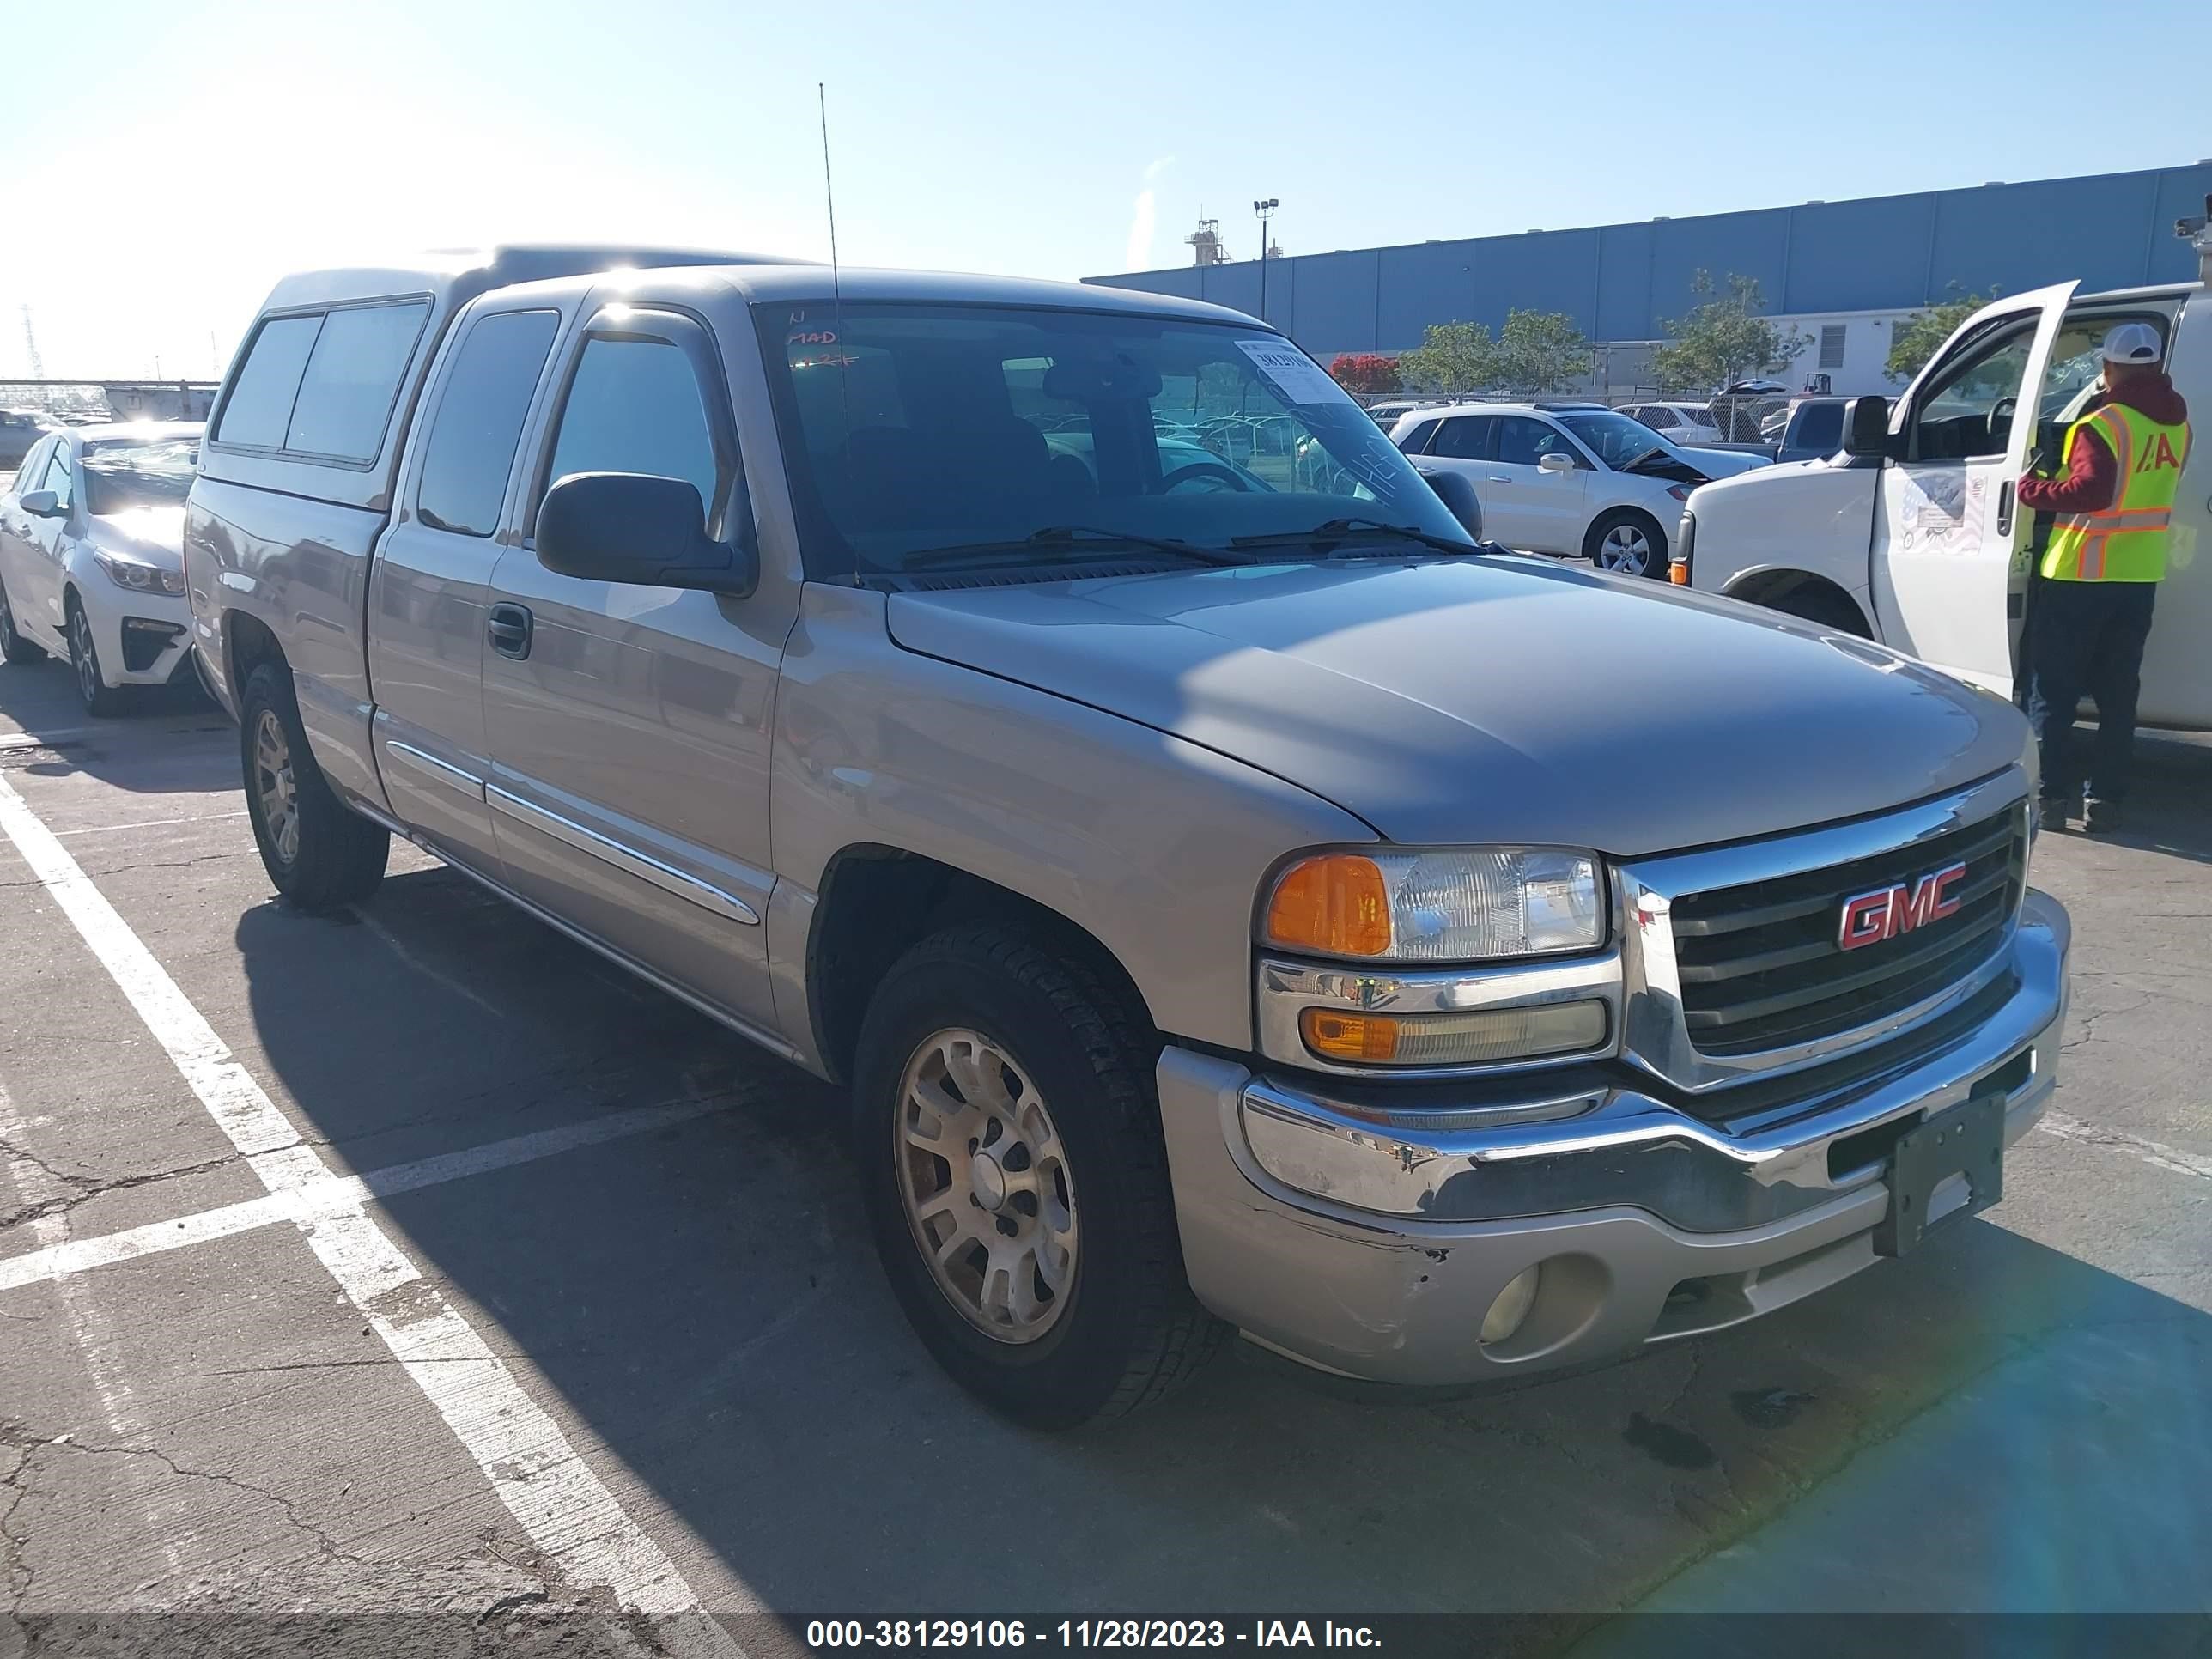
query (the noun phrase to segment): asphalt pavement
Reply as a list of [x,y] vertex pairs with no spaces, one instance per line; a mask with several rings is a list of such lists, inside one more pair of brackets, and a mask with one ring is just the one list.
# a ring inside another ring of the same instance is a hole
[[994,1420],[941,1376],[901,1321],[871,1252],[833,1095],[407,848],[357,912],[313,920],[273,902],[242,812],[235,731],[212,708],[169,701],[92,723],[52,664],[0,672],[0,1654],[63,1642],[152,1654],[262,1614],[299,1620],[270,1650],[392,1651],[398,1636],[465,1653],[566,1608],[565,1652],[767,1652],[809,1618],[1490,1613],[1489,1646],[1631,1651],[1648,1612],[2197,1612],[2212,1611],[2212,745],[2151,741],[2134,832],[2110,842],[2046,836],[2033,874],[2074,909],[2076,997],[2055,1111],[2011,1156],[2002,1205],[1826,1294],[1747,1327],[1595,1372],[1443,1403],[1350,1398],[1237,1358],[1164,1407],[1111,1429],[1048,1438]]

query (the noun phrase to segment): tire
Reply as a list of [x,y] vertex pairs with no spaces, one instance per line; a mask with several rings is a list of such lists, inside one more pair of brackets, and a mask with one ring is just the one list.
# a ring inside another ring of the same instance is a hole
[[[1152,1080],[1151,1030],[1099,976],[1023,925],[973,924],[939,933],[908,951],[878,988],[862,1025],[854,1071],[854,1127],[864,1187],[880,1256],[896,1296],[921,1340],[952,1378],[1006,1417],[1033,1428],[1061,1429],[1127,1413],[1169,1395],[1218,1351],[1228,1331],[1197,1304],[1184,1274]],[[908,1139],[908,1125],[941,1135],[951,1158],[938,1158]],[[976,1102],[961,1096],[955,1069],[965,1071]],[[950,1109],[933,1117],[919,1102],[926,1097]],[[1062,1279],[1055,1290],[1048,1271],[1056,1257]],[[994,1215],[977,1193],[999,1200]]]
[[1826,628],[1861,638],[1869,637],[1865,620],[1850,599],[1816,586],[1793,590],[1768,603],[1768,607],[1779,612]]
[[112,717],[122,712],[128,695],[124,690],[106,685],[87,614],[72,596],[66,609],[70,663],[79,697],[88,714],[96,718]]
[[241,757],[248,814],[265,869],[280,896],[302,910],[318,914],[366,898],[381,881],[391,842],[386,830],[347,809],[335,796],[315,762],[304,732],[289,668],[281,663],[264,663],[249,676],[240,706]]
[[1615,508],[1601,515],[1591,524],[1585,535],[1583,550],[1585,557],[1600,568],[1626,575],[1639,575],[1662,580],[1668,579],[1668,540],[1664,531],[1651,516],[1634,508]]
[[10,665],[20,665],[35,663],[44,659],[47,653],[17,630],[4,583],[0,583],[0,661]]

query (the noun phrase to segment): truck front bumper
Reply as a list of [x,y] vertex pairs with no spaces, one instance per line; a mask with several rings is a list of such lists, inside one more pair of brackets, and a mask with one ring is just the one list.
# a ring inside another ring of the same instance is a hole
[[[1261,1344],[1322,1370],[1364,1380],[1426,1386],[1460,1384],[1585,1364],[1770,1313],[1871,1265],[1890,1202],[1890,1148],[1920,1122],[1959,1104],[2002,1094],[2007,1146],[2028,1131],[2050,1103],[2062,1036],[2070,923],[2057,901],[2031,890],[2012,941],[2011,992],[1984,1019],[1930,1048],[1901,1038],[1852,1080],[1810,1073],[1802,1090],[1759,1084],[1755,1105],[1731,1109],[1729,1090],[1698,1101],[1703,1115],[1634,1085],[1564,1093],[1532,1080],[1526,1100],[1389,1111],[1330,1099],[1325,1088],[1170,1046],[1157,1078],[1187,1270],[1200,1302]],[[1512,1334],[1484,1343],[1483,1320],[1501,1291],[1535,1267],[1534,1302]]]

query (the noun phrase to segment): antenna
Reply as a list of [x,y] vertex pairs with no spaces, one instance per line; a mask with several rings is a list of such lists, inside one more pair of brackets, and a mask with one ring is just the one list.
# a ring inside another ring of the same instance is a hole
[[[817,82],[817,100],[824,167],[825,200],[827,207],[830,244],[830,262],[833,286],[833,335],[847,443],[852,435],[852,422],[842,305],[842,283],[836,239],[833,183],[824,83]],[[852,550],[854,562],[851,585],[860,586],[859,553],[856,548]]]

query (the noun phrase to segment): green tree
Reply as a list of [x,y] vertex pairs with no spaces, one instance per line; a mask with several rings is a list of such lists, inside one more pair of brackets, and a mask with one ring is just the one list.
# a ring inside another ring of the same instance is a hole
[[1484,389],[1501,378],[1498,349],[1486,326],[1477,323],[1453,322],[1428,326],[1422,345],[1400,356],[1397,365],[1403,384],[1409,388],[1455,396]]
[[1510,309],[1496,344],[1498,378],[1516,389],[1547,392],[1561,390],[1587,374],[1591,365],[1591,351],[1588,342],[1566,313]]
[[[1911,380],[1966,319],[1990,301],[1980,295],[1968,294],[1921,310],[1896,325],[1884,370],[1889,379],[1899,383]],[[1956,295],[1959,285],[1953,283],[1950,290]]]
[[1727,276],[1725,292],[1717,289],[1709,271],[1699,270],[1694,275],[1691,291],[1701,301],[1686,316],[1662,323],[1670,342],[1654,350],[1651,366],[1662,387],[1668,391],[1717,389],[1747,375],[1780,369],[1806,348],[1808,337],[1762,317],[1764,304],[1757,279],[1736,275]]

